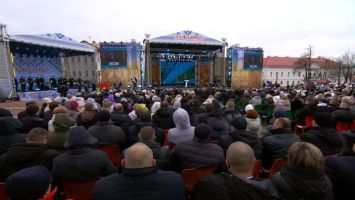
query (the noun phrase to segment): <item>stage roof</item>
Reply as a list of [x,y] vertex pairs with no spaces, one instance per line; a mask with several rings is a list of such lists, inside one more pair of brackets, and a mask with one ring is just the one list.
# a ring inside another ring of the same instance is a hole
[[55,33],[54,34],[50,34],[28,35],[14,35],[10,36],[10,41],[13,42],[24,43],[48,47],[57,48],[68,50],[86,52],[90,53],[94,53],[95,49],[92,47],[88,45],[80,43],[60,33]]
[[153,43],[164,44],[173,44],[194,45],[203,45],[220,46],[224,46],[224,42],[216,40],[192,31],[182,31],[180,32],[175,33],[168,35],[162,36],[150,39],[149,42],[155,44]]

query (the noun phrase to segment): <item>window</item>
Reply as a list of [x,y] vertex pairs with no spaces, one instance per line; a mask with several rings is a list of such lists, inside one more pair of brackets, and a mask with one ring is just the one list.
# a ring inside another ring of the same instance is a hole
[[283,77],[283,72],[281,72],[281,77]]
[[280,84],[283,84],[283,81],[280,81]]
[[81,59],[80,60],[80,56],[77,56],[77,62],[79,63]]
[[272,72],[270,72],[270,77],[272,77]]
[[276,78],[278,78],[279,72],[276,72]]
[[292,81],[292,85],[294,85],[294,81]]
[[72,73],[73,77],[76,77],[76,71],[73,71]]
[[87,64],[88,61],[88,56],[84,56],[84,59]]
[[81,71],[78,71],[79,75],[79,77],[82,77],[82,75]]
[[85,77],[86,77],[90,76],[88,75],[88,71],[85,71]]
[[75,57],[73,55],[71,58],[72,63],[76,62],[75,61]]
[[95,63],[95,55],[91,56],[92,60],[92,63]]
[[287,81],[287,86],[289,83],[289,81]]
[[293,78],[295,76],[295,72],[293,72]]
[[290,76],[290,72],[288,72],[287,76],[289,77]]
[[298,72],[298,77],[301,77],[301,72]]
[[96,75],[95,71],[92,71],[92,76],[95,77],[95,73]]
[[296,82],[299,84],[300,82],[301,81]]

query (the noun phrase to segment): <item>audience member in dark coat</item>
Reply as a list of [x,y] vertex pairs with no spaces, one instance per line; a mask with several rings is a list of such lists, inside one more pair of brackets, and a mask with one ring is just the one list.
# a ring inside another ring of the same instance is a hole
[[199,123],[206,123],[206,124],[208,123],[209,113],[214,109],[214,105],[211,103],[209,103],[205,105],[205,110],[207,111],[198,114],[197,116],[199,120]]
[[117,145],[123,150],[126,146],[126,136],[122,129],[120,127],[113,125],[110,121],[111,116],[109,111],[105,110],[102,110],[97,113],[98,122],[97,124],[92,126],[88,129],[89,133],[93,136],[98,140],[98,144],[107,145]]
[[44,129],[40,128],[33,128],[27,135],[26,139],[26,143],[14,144],[9,148],[7,153],[3,154],[0,158],[0,181],[2,181],[8,177],[8,176],[17,171],[25,168],[37,165],[41,165],[45,167],[50,170],[52,166],[52,162],[54,158],[58,155],[57,151],[50,149],[46,145],[48,135],[48,131]]
[[97,110],[95,110],[94,105],[94,104],[86,102],[85,105],[84,111],[79,114],[76,120],[77,125],[79,126],[83,126],[87,129],[91,126],[96,124],[97,120]]
[[336,131],[333,127],[333,122],[331,114],[329,113],[321,112],[323,113],[318,113],[314,116],[313,127],[315,127],[308,131],[303,135],[302,134],[301,138],[303,141],[311,143],[315,145],[322,151],[323,155],[331,155],[336,154],[340,152],[342,148],[342,141],[341,137]]
[[180,176],[174,172],[157,170],[155,167],[155,161],[153,158],[153,154],[150,148],[140,142],[132,146],[125,151],[125,157],[122,161],[123,170],[122,174],[116,173],[110,176],[104,177],[97,181],[94,191],[94,200],[100,200],[105,199],[105,200],[128,199],[151,200],[161,199],[178,200],[185,200],[186,198],[185,186]]
[[226,119],[224,118],[223,113],[220,109],[212,109],[214,110],[210,112],[209,115],[207,122],[207,123],[210,127],[212,131],[211,136],[211,138],[215,139],[219,139],[222,137],[220,136],[229,135],[230,131],[230,128],[228,123]]
[[13,117],[12,113],[8,110],[4,108],[0,108],[0,117],[6,117],[4,116]]
[[288,157],[288,163],[281,169],[280,173],[275,174],[272,178],[272,182],[275,187],[281,196],[288,200],[310,199],[325,200],[333,200],[333,189],[332,184],[328,177],[323,173],[322,168],[323,157],[321,151],[315,146],[309,143],[301,142],[297,142],[292,145],[289,150]]
[[139,117],[139,122],[136,123],[136,124],[129,127],[129,133],[128,138],[129,144],[133,144],[138,141],[138,134],[141,128],[145,126],[149,126],[153,127],[155,131],[156,139],[155,139],[158,143],[163,144],[164,140],[163,130],[151,122],[151,115],[149,111],[148,110],[144,110],[140,112]]
[[351,156],[332,156],[328,158],[327,158],[324,166],[325,172],[332,182],[333,183],[334,193],[334,199],[349,200],[354,199],[355,195],[354,184],[355,186],[355,171],[354,173],[355,165],[355,157]]
[[226,166],[227,164],[228,173],[214,174],[207,175],[198,181],[193,190],[192,197],[193,200],[220,200],[255,199],[277,199],[277,192],[269,180],[253,179],[252,174],[253,168],[255,161],[254,153],[250,146],[242,142],[236,142],[231,144],[227,151]]
[[298,116],[294,116],[296,117],[296,123],[302,125],[306,125],[305,122],[306,117],[309,116],[315,116],[313,115],[317,112],[316,109],[316,104],[312,98],[311,97],[307,97],[305,104],[305,105],[300,111]]
[[341,155],[346,156],[355,156],[355,152],[353,150],[353,146],[355,143],[355,129],[341,133],[342,140],[343,142],[343,146]]
[[170,108],[167,106],[169,106],[168,102],[164,101],[161,104],[161,106],[156,112],[153,116],[153,123],[156,124],[159,128],[164,129],[169,129],[175,127],[175,125],[172,118],[172,114]]
[[69,150],[66,154],[62,154],[57,157],[53,162],[52,174],[55,180],[74,181],[82,181],[99,179],[101,177],[109,175],[113,173],[117,172],[117,168],[112,164],[108,158],[106,153],[102,151],[96,150],[91,147],[92,145],[96,144],[97,140],[92,136],[89,133],[82,125],[77,127],[73,127],[70,131],[70,135],[68,140],[65,144],[65,147]]
[[[18,113],[17,118],[17,119],[21,120],[23,118],[27,115],[26,109],[22,111]],[[35,101],[30,101],[26,102],[26,108],[30,105],[32,104],[36,104],[37,105]]]
[[22,123],[18,120],[12,117],[8,116],[3,116],[5,117],[0,117],[0,155],[7,152],[8,149],[12,144],[17,143],[25,143],[26,139],[26,135],[24,134],[20,134],[19,131],[22,127]]
[[211,131],[210,127],[206,124],[200,124],[195,127],[193,140],[189,141],[185,141],[177,143],[171,151],[170,154],[170,158],[172,166],[176,167],[176,171],[180,171],[184,169],[194,168],[198,168],[212,166],[220,167],[223,166],[224,158],[224,153],[221,147],[215,144],[209,143],[210,135],[211,135]]
[[236,141],[240,141],[245,143],[249,145],[253,149],[256,159],[261,159],[263,151],[263,147],[260,140],[259,139],[257,133],[248,131],[246,131],[247,127],[247,123],[245,119],[242,117],[237,117],[231,122],[232,128],[232,132],[230,135],[222,136],[220,140],[221,147],[222,147],[225,152],[226,152],[230,144],[231,144]]
[[37,116],[39,109],[38,105],[34,104],[31,104],[26,107],[26,116],[20,119],[23,125],[23,130],[21,130],[25,133],[27,133],[32,129],[37,127],[41,127],[43,122],[43,119]]
[[43,123],[42,121],[43,125],[42,126],[43,128],[48,130],[48,123],[52,118],[53,114],[53,110],[57,107],[58,107],[59,103],[54,101],[55,102],[50,102],[48,106],[49,110],[45,112],[44,111],[43,118]]
[[132,119],[125,113],[123,109],[123,105],[120,103],[116,103],[113,108],[113,112],[111,114],[111,121],[112,121],[114,125],[121,127],[124,132],[125,132],[126,136],[128,136],[128,130],[129,128],[132,124]]
[[163,147],[158,143],[155,140],[155,130],[151,126],[147,126],[140,129],[140,132],[138,136],[139,138],[139,142],[143,143],[149,147],[152,150],[153,154],[153,158],[156,159],[156,165],[158,169],[164,168],[163,169],[167,168],[169,156],[169,150],[164,147]]
[[263,145],[263,156],[262,163],[265,168],[269,169],[276,158],[286,158],[289,149],[292,144],[300,141],[299,137],[292,132],[290,128],[291,128],[291,123],[289,119],[281,117],[276,119],[273,125],[273,129],[271,131],[272,135],[264,137],[262,141]]

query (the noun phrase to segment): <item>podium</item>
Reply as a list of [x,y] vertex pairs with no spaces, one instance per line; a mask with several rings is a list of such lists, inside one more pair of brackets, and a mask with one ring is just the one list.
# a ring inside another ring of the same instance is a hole
[[185,84],[185,88],[187,88],[189,80],[184,80]]

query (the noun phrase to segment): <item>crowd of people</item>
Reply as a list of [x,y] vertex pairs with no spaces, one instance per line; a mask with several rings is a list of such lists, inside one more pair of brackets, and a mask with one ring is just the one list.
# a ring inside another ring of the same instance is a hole
[[[286,88],[234,89],[205,87],[207,88],[184,89],[162,88],[138,91],[120,88],[98,92],[80,92],[74,96],[69,95],[50,99],[44,99],[41,105],[34,101],[26,102],[26,109],[14,116],[5,108],[0,108],[0,182],[5,182],[5,188],[10,199],[38,199],[50,192],[49,187],[57,186],[59,190],[57,198],[61,199],[63,181],[96,181],[92,199],[202,199],[284,199],[288,200],[305,199],[355,199],[355,192],[351,189],[355,182],[355,129],[354,125],[355,115],[355,90],[346,87],[333,89],[315,88],[311,90],[290,87]],[[215,171],[199,180],[192,191],[187,192],[181,174],[184,169],[196,169],[215,166]],[[265,174],[255,178],[253,171],[256,160],[260,160],[263,168],[270,169],[275,161],[279,159],[287,160],[281,170],[269,179]],[[121,153],[122,160],[120,164],[112,163],[107,154],[94,147],[117,145]],[[341,133],[336,128],[340,122],[349,126]],[[310,116],[312,120],[310,125],[307,120]],[[300,126],[303,132],[298,132]]]

